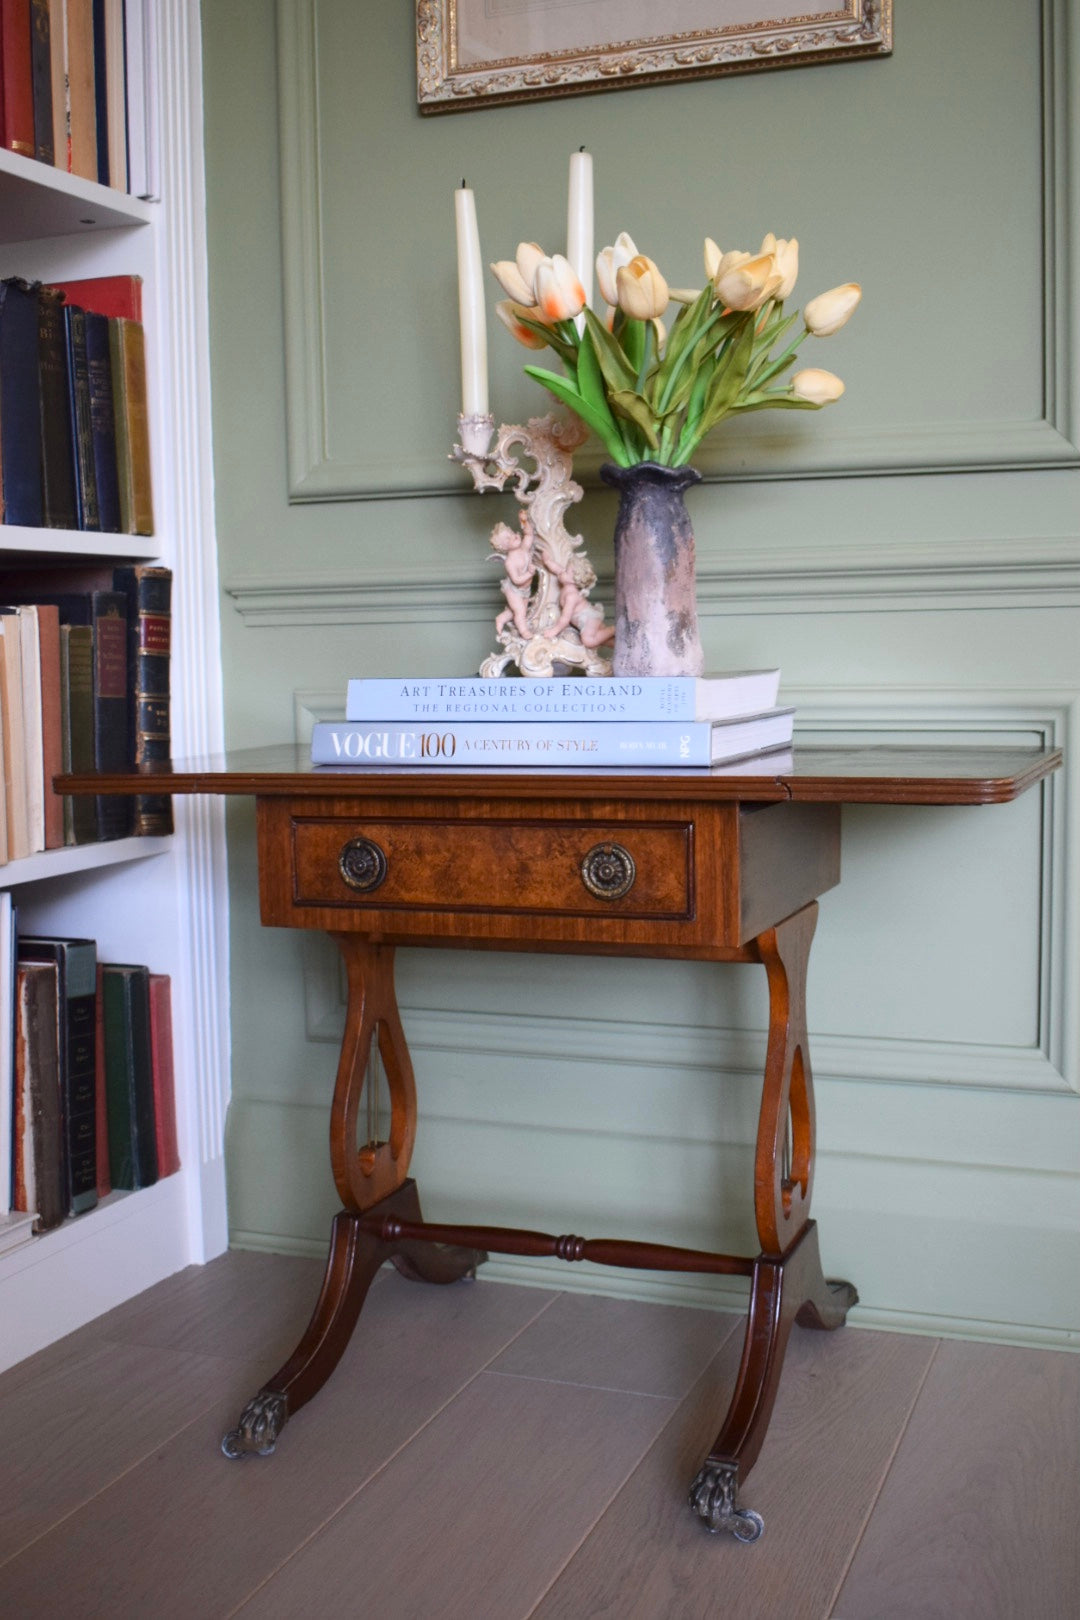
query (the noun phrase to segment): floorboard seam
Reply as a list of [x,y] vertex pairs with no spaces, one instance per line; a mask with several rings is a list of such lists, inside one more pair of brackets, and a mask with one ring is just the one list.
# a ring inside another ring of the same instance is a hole
[[233,1620],[256,1596],[273,1582],[282,1571],[352,1503],[444,1412],[487,1370],[495,1359],[501,1355],[549,1309],[563,1296],[557,1292],[548,1301],[481,1365],[436,1409],[344,1498],[332,1512],[307,1534],[277,1566],[255,1585],[222,1619]]
[[80,1501],[27,1541],[15,1551],[0,1560],[0,1572],[44,1538],[109,1491],[133,1471],[141,1466],[163,1447],[171,1444],[201,1419],[204,1414],[218,1404],[220,1396],[216,1393],[181,1425],[159,1439],[143,1453],[97,1488],[91,1491]]
[[730,1338],[746,1325],[737,1317],[732,1323],[731,1328],[718,1345],[715,1352],[689,1389],[682,1397],[676,1398],[675,1409],[668,1421],[643,1452],[587,1528],[528,1612],[521,1616],[521,1620],[529,1620],[539,1609],[611,1509],[615,1502],[655,1447],[659,1445],[684,1404],[726,1347]]
[[684,1398],[684,1394],[667,1395],[653,1391],[636,1389],[627,1386],[603,1384],[584,1379],[562,1378],[537,1374],[507,1371],[489,1367],[485,1369],[493,1377],[549,1384],[566,1387],[589,1389],[607,1393],[624,1394],[642,1398],[679,1403]]
[[900,1427],[875,1491],[852,1543],[849,1554],[839,1574],[827,1611],[826,1620],[843,1620],[835,1611],[843,1585],[855,1559],[908,1428],[926,1382],[939,1354],[943,1341],[938,1338],[917,1386],[907,1412]]

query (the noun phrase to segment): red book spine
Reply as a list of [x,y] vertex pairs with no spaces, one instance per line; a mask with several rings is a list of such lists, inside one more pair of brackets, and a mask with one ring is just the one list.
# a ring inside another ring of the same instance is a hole
[[62,293],[66,303],[79,306],[90,312],[113,318],[123,318],[142,322],[142,277],[135,275],[119,275],[115,275],[54,284],[54,289]]
[[170,979],[168,975],[151,973],[149,979],[152,1077],[155,1124],[155,1141],[159,1179],[177,1172],[180,1167],[176,1122]]
[[0,0],[0,63],[2,67],[3,95],[3,115],[2,144],[11,150],[33,158],[36,151],[34,129],[30,0]]

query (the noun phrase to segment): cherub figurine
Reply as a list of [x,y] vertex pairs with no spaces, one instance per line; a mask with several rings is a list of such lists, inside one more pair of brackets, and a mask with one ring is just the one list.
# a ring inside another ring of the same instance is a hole
[[533,634],[527,618],[532,584],[539,570],[533,556],[535,532],[529,515],[523,510],[520,514],[521,533],[517,533],[508,525],[502,522],[496,524],[491,534],[492,556],[504,564],[506,576],[500,583],[508,605],[496,618],[496,634],[500,633],[511,619],[521,637],[526,640]]
[[603,624],[604,612],[602,605],[591,602],[585,593],[596,584],[595,572],[586,557],[574,553],[556,574],[559,585],[559,618],[547,633],[553,641],[571,626],[575,628],[583,647],[594,649],[615,639],[615,628]]

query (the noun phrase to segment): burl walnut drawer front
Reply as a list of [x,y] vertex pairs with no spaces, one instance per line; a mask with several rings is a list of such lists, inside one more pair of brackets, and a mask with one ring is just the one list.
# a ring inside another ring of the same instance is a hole
[[436,818],[314,819],[292,817],[293,901],[301,906],[460,912],[542,913],[555,915],[687,918],[693,915],[693,823],[629,824],[511,820],[462,821]]

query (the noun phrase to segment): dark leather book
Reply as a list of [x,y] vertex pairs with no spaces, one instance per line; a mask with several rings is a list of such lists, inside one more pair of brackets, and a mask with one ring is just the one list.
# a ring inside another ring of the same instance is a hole
[[144,535],[153,534],[153,512],[144,329],[139,322],[118,318],[110,321],[110,334],[120,500],[123,532]]
[[171,1006],[171,982],[168,975],[151,973],[149,979],[152,1067],[155,1120],[155,1138],[159,1179],[177,1172],[180,1167],[176,1119]]
[[2,144],[13,151],[32,158],[35,154],[35,141],[31,50],[31,0],[0,0],[0,78],[2,82]]
[[69,387],[69,407],[74,457],[76,503],[79,529],[97,531],[101,528],[98,502],[94,452],[89,369],[86,342],[86,312],[77,306],[65,305],[63,311],[67,348]]
[[18,943],[19,963],[50,963],[56,968],[58,1003],[58,1054],[62,1127],[65,1213],[80,1214],[97,1204],[95,1060],[96,946],[92,940],[41,936],[21,936]]
[[109,330],[109,320],[101,314],[85,311],[85,339],[89,386],[92,451],[100,531],[110,533],[120,532],[121,523]]
[[38,351],[38,301],[36,289],[17,277],[0,281],[0,474],[2,478],[5,524],[41,526],[43,521],[40,397]]
[[63,1139],[60,1089],[58,973],[54,963],[19,963],[16,972],[14,1163],[13,1172],[13,1208],[36,1214],[34,1231],[46,1231],[61,1224],[67,1212],[63,1165]]
[[108,96],[106,62],[106,27],[105,0],[92,0],[92,20],[94,63],[94,98],[97,162],[97,179],[100,184],[108,186],[110,182],[108,127]]
[[[61,655],[61,721],[62,767],[65,771],[80,772],[94,770],[93,637],[92,627],[61,624],[59,628]],[[96,799],[87,795],[65,795],[64,800],[64,843],[78,845],[98,841]]]
[[55,162],[54,125],[53,117],[50,0],[31,0],[31,63],[32,97],[35,143],[35,158],[52,166]]
[[113,1188],[134,1190],[154,1183],[158,1178],[153,1099],[153,1081],[148,968],[136,965],[102,964],[107,1105],[110,1154],[110,1177]]
[[95,1092],[97,1187],[99,1200],[105,1197],[112,1189],[109,1162],[109,1143],[104,1021],[103,968],[99,961],[96,973],[95,1060]]
[[72,530],[77,527],[76,498],[68,351],[64,312],[61,296],[52,289],[41,286],[38,291],[39,335],[40,419],[42,466],[43,515],[45,526]]
[[[170,717],[171,570],[160,566],[136,565],[115,568],[113,579],[115,587],[126,594],[128,606],[128,683],[132,696],[129,726],[129,760],[135,764],[169,760],[171,752]],[[134,795],[132,832],[142,836],[166,834],[173,832],[172,800],[165,795]]]

